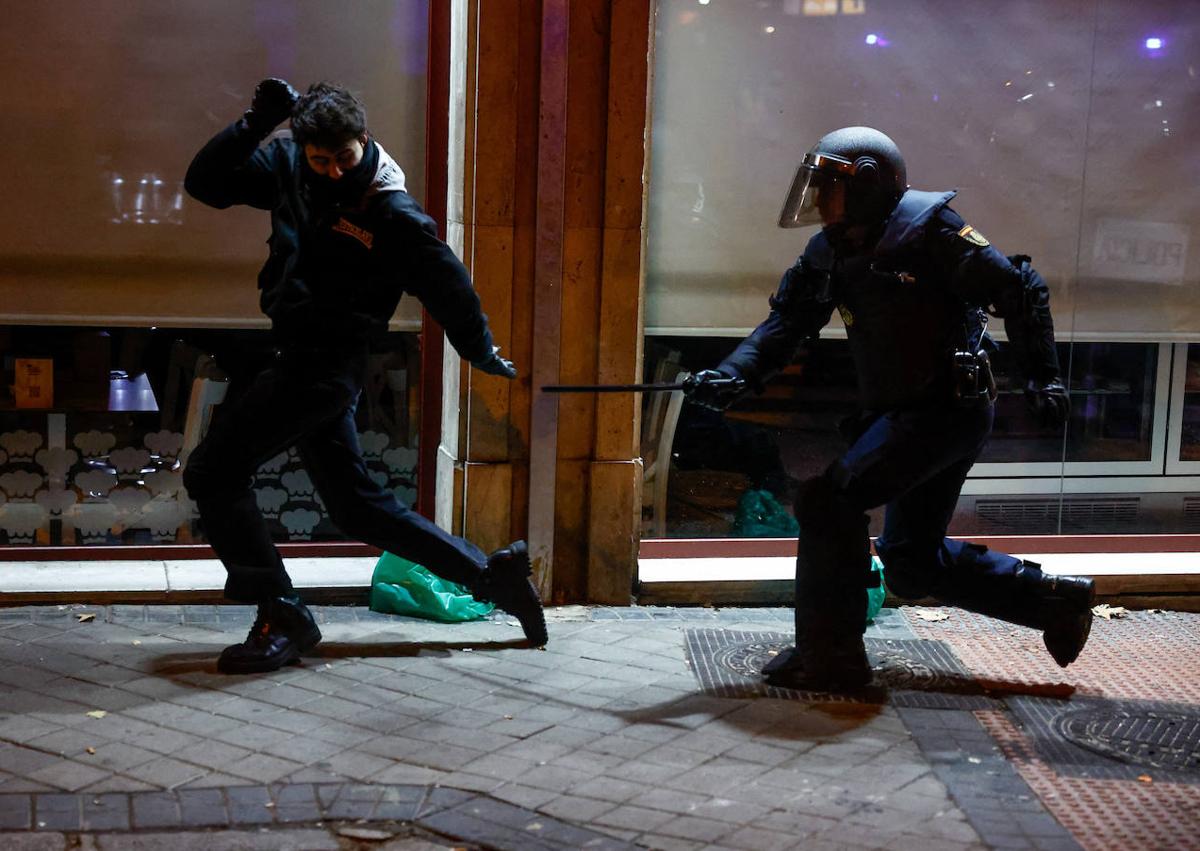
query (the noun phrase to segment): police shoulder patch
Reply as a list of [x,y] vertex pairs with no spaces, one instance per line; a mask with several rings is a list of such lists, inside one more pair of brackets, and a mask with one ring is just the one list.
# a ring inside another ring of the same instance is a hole
[[980,247],[986,247],[991,243],[971,225],[966,225],[958,231],[957,235],[971,243]]

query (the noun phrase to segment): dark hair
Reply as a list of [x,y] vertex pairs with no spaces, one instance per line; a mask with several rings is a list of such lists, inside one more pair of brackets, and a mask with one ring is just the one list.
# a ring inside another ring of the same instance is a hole
[[319,82],[310,86],[306,94],[301,96],[293,109],[291,120],[292,135],[296,143],[302,147],[307,144],[330,149],[334,149],[366,132],[366,114],[362,103],[349,90],[328,82]]

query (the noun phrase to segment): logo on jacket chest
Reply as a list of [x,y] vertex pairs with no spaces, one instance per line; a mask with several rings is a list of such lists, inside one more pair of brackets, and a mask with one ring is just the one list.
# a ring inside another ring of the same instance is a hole
[[370,249],[373,243],[373,233],[350,222],[346,218],[342,217],[333,225],[332,230],[335,232],[347,235],[355,239],[367,248]]

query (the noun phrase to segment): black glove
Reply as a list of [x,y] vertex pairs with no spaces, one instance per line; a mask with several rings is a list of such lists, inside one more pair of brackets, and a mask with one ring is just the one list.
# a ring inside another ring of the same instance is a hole
[[1070,403],[1068,393],[1061,380],[1056,377],[1049,380],[1031,379],[1027,384],[1024,392],[1027,405],[1042,425],[1057,430],[1065,426],[1070,410]]
[[472,362],[472,366],[488,374],[503,377],[509,379],[516,379],[517,372],[512,362],[498,355],[499,347],[494,347],[491,356],[480,361]]
[[243,116],[249,128],[258,135],[265,137],[269,134],[281,123],[290,117],[293,109],[300,96],[299,92],[284,80],[277,78],[268,78],[261,81],[256,87],[250,107]]
[[710,409],[720,411],[725,410],[743,395],[747,388],[745,381],[718,370],[706,369],[689,376],[684,381],[686,386],[684,391],[689,401]]

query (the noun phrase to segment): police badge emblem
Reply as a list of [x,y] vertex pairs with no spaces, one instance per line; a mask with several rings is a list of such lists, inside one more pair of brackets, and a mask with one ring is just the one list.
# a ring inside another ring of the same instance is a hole
[[965,225],[956,235],[979,247],[986,247],[991,244],[984,236],[970,225]]

